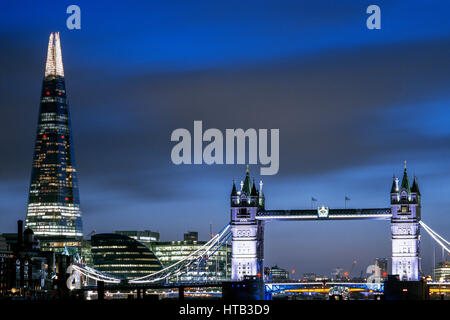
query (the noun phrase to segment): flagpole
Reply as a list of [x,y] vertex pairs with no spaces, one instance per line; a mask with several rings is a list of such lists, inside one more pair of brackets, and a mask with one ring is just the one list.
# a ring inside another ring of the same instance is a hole
[[311,209],[313,209],[313,202],[316,202],[318,200],[313,197],[311,197]]

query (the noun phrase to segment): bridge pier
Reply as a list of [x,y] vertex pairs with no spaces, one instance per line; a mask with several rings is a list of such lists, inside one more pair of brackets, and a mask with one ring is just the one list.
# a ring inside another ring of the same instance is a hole
[[138,288],[136,290],[136,296],[139,301],[141,298],[141,290],[142,289]]
[[272,300],[272,293],[265,292],[264,295],[264,300]]
[[179,300],[184,300],[184,296],[185,288],[184,286],[180,286],[178,289],[178,296]]
[[238,281],[224,282],[222,286],[222,299],[227,300],[266,300],[265,289],[263,280],[259,277],[255,276],[246,276],[243,281]]
[[97,298],[99,301],[103,301],[104,299],[105,292],[104,283],[105,285],[104,281],[98,281],[97,284]]

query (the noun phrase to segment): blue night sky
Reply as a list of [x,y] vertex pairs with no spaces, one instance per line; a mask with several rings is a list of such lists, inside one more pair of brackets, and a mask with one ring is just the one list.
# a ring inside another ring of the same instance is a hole
[[[171,161],[171,132],[178,127],[193,130],[193,120],[202,120],[204,128],[280,128],[280,170],[277,175],[259,177],[259,166],[250,166],[251,174],[264,181],[267,209],[309,208],[311,196],[332,208],[343,207],[345,194],[351,197],[348,207],[387,207],[393,174],[402,175],[403,160],[408,160],[408,172],[418,176],[422,197],[423,220],[448,240],[450,233],[450,41],[449,2],[443,1],[319,1],[125,1],[3,1],[0,5],[0,94],[2,98],[0,105],[0,232],[14,232],[16,220],[25,218],[33,149],[48,37],[51,31],[60,31],[67,87],[70,106],[85,233],[132,229],[160,231],[162,240],[181,240],[184,232],[195,229],[206,240],[211,221],[215,232],[228,222],[232,179],[243,180],[245,165],[174,165]],[[390,227],[387,221],[335,222],[271,222],[266,226],[265,264],[296,270],[296,277],[307,271],[330,275],[332,267],[350,268],[353,259],[358,260],[355,275],[372,263],[375,257],[390,257]],[[382,30],[367,30],[365,10],[371,3],[381,7]],[[66,9],[72,3],[81,7],[81,30],[67,30]],[[422,252],[424,272],[431,272],[434,247],[427,234],[422,233]],[[436,260],[442,257],[436,246]]]

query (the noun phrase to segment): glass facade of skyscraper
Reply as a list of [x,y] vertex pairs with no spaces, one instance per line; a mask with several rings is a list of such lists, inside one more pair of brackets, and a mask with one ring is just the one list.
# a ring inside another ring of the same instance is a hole
[[26,220],[26,227],[32,229],[35,235],[41,242],[42,250],[62,251],[66,249],[79,251],[83,235],[81,214],[79,206],[79,200],[77,178],[77,172],[75,167],[69,109],[67,101],[59,33],[51,33],[49,42],[46,66],[41,95],[38,123],[32,169]]
[[116,234],[119,234],[127,236],[136,240],[148,247],[150,247],[150,246],[152,242],[156,242],[160,240],[160,234],[157,232],[153,232],[149,230],[140,231],[134,230],[130,230],[126,231],[115,231]]
[[144,276],[153,273],[162,269],[161,263],[149,248],[134,239],[124,235],[108,233],[110,234],[96,234],[91,237],[91,250],[93,265],[94,269],[104,272],[122,279],[131,279]]

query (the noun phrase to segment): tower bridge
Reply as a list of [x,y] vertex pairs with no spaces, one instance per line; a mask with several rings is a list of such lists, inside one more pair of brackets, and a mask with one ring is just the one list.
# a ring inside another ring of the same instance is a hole
[[248,167],[245,178],[240,184],[241,190],[237,190],[234,181],[231,194],[231,217],[232,247],[232,280],[240,280],[249,275],[261,275],[263,271],[264,249],[264,229],[266,221],[301,221],[310,220],[323,221],[360,219],[379,220],[390,220],[392,240],[392,274],[397,275],[404,281],[418,281],[421,275],[420,246],[421,206],[421,195],[416,176],[411,187],[405,164],[401,185],[399,185],[399,179],[394,176],[390,193],[390,208],[333,209],[323,206],[315,210],[310,209],[304,210],[265,210],[265,197],[262,189],[263,183],[259,182],[259,190],[257,190],[255,181],[251,182]]
[[[259,182],[259,189],[256,188],[255,180],[251,181],[248,168],[238,191],[234,181],[230,198],[230,223],[200,248],[185,258],[157,272],[141,277],[125,281],[76,263],[68,270],[71,274],[66,284],[71,288],[92,287],[92,282],[101,281],[111,287],[129,288],[162,287],[178,286],[183,289],[189,285],[185,283],[177,283],[178,276],[186,272],[197,269],[200,264],[214,255],[221,246],[231,239],[232,251],[231,281],[241,281],[247,278],[261,278],[264,267],[264,230],[266,221],[325,221],[348,220],[390,220],[392,247],[392,274],[397,275],[401,281],[416,281],[421,279],[420,236],[421,226],[445,251],[450,252],[450,242],[435,232],[421,220],[421,195],[416,176],[411,187],[405,165],[402,181],[394,176],[390,193],[390,208],[380,208],[341,209],[322,206],[315,209],[283,210],[266,210],[265,205],[265,196],[262,189],[263,183]],[[359,290],[370,290],[378,293],[383,291],[383,284],[376,284],[328,283],[325,287],[319,283],[272,284],[267,282],[265,289],[267,294],[292,290],[296,291],[322,289],[338,285]],[[211,283],[205,278],[202,282],[205,286],[217,286],[217,282]],[[198,279],[194,284],[199,285]]]

